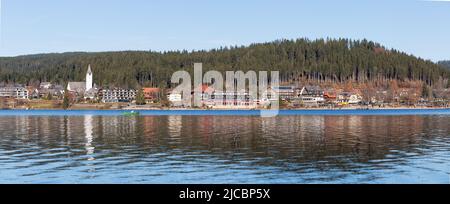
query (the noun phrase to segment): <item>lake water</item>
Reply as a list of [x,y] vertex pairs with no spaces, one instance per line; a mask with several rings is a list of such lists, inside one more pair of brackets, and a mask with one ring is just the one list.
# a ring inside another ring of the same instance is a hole
[[383,110],[301,111],[282,111],[280,116],[271,118],[260,118],[257,111],[142,111],[140,116],[122,116],[123,111],[0,111],[0,183],[283,183],[450,183],[450,110]]

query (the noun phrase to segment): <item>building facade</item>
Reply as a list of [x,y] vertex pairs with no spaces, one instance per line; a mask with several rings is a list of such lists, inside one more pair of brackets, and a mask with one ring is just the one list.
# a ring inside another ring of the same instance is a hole
[[215,91],[211,93],[205,93],[202,101],[203,105],[210,108],[227,109],[253,109],[262,106],[269,101],[265,98],[264,102],[252,97],[249,93],[245,92],[246,93],[232,92],[217,92]]
[[86,89],[84,90],[89,91],[93,88],[93,74],[91,69],[91,65],[88,65],[88,70],[86,74]]
[[362,100],[362,97],[358,94],[357,93],[343,92],[344,93],[340,93],[337,97],[337,100],[338,104],[343,105],[355,105],[359,104]]
[[13,87],[0,87],[0,97],[8,98],[21,99],[29,99],[29,92],[26,88],[22,87],[15,86]]
[[83,96],[87,92],[94,88],[93,77],[93,75],[90,64],[88,67],[88,69],[86,75],[85,82],[69,82],[67,88],[68,91],[77,93],[77,95],[79,95]]
[[142,88],[144,96],[145,99],[147,103],[149,103],[155,100],[159,100],[161,95],[161,90],[159,88],[145,87],[143,88]]
[[274,93],[278,94],[279,98],[283,100],[289,100],[295,97],[296,95],[296,91],[295,87],[291,86],[276,86],[272,87],[271,86],[271,91],[276,92]]
[[136,90],[130,89],[122,89],[118,88],[116,89],[103,89],[99,91],[99,98],[100,96],[102,102],[105,103],[127,102],[130,102],[136,99]]
[[318,106],[324,103],[325,103],[324,92],[320,87],[316,86],[306,86],[302,88],[298,96],[298,103],[302,105],[309,106]]

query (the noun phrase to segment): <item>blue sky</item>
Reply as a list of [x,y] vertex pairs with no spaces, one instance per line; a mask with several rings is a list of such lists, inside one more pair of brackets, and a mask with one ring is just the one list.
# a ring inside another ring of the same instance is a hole
[[290,39],[305,37],[312,39],[330,37],[336,38],[341,37],[359,39],[365,38],[379,42],[390,48],[395,48],[417,56],[435,61],[450,58],[450,2],[405,0],[390,1],[378,0],[353,1],[349,0],[329,1],[272,0],[100,0],[1,0],[1,33],[0,56],[11,56],[40,53],[78,51],[152,50],[158,51],[184,49],[189,50],[214,48],[231,45],[247,45],[251,43],[271,41],[284,38]]

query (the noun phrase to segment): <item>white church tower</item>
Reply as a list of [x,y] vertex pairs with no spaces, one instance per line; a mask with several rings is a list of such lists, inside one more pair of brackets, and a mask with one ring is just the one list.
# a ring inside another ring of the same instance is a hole
[[89,63],[88,70],[86,76],[86,91],[88,91],[93,88],[93,75],[90,64]]

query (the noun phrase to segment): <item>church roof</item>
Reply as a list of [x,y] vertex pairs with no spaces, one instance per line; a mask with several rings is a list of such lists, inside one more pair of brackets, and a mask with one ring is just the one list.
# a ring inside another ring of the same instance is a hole
[[92,74],[91,65],[89,63],[88,68],[87,74]]
[[79,93],[84,93],[86,88],[86,82],[69,82],[67,87],[69,91],[73,91]]

